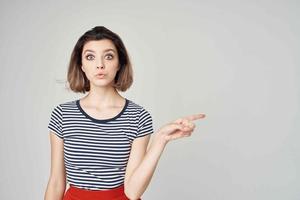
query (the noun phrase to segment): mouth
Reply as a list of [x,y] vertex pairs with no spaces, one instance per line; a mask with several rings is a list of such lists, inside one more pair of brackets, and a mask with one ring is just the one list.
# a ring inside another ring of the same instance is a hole
[[100,73],[95,76],[98,78],[104,78],[105,76],[105,74],[101,73]]

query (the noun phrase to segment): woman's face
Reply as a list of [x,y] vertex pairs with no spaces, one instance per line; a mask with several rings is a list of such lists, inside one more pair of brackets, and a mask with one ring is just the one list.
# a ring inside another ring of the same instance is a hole
[[107,39],[103,39],[101,40],[95,40],[89,41],[85,43],[82,52],[82,70],[86,75],[90,82],[91,86],[93,85],[97,87],[105,87],[110,86],[114,82],[115,76],[119,68],[119,60],[117,50],[115,46],[111,40]]

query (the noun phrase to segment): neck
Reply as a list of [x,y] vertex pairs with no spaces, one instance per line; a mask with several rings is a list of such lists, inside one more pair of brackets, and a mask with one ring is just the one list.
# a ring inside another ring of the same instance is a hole
[[91,87],[89,93],[82,99],[86,99],[84,101],[88,102],[88,104],[97,107],[105,107],[114,105],[119,104],[119,102],[123,100],[123,98],[117,91],[114,87],[100,87],[94,88],[96,87]]

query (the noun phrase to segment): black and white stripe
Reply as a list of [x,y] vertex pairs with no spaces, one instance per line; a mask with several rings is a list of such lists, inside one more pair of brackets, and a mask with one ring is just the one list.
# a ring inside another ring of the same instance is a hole
[[132,141],[136,138],[144,136],[153,133],[153,129],[152,118],[149,112],[139,105],[130,100],[126,99],[126,104],[120,113],[116,116],[110,119],[102,120],[96,119],[88,115],[82,108],[79,103],[79,99],[67,102],[60,104],[53,108],[48,126],[48,129],[53,132],[64,141],[64,160],[66,169],[67,181],[71,184],[77,187],[93,190],[104,190],[118,187],[124,183],[125,172],[131,148]]

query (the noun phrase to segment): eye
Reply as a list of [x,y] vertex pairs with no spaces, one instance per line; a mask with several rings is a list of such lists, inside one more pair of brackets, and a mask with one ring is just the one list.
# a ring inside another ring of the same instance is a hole
[[92,60],[92,59],[94,56],[90,54],[86,56],[87,61],[88,60]]
[[110,59],[113,59],[113,55],[111,54],[110,54],[105,55],[110,57]]

